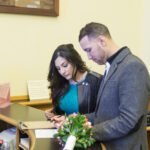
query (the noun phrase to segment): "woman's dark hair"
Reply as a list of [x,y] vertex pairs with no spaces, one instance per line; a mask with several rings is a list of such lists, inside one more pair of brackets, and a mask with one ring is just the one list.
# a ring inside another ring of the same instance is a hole
[[50,86],[49,87],[51,90],[52,101],[54,108],[54,112],[60,114],[62,113],[59,108],[60,100],[60,98],[66,94],[68,92],[69,88],[69,81],[65,79],[65,78],[61,76],[57,69],[55,65],[55,60],[56,60],[58,56],[60,56],[64,58],[74,66],[76,67],[76,70],[82,73],[85,73],[83,72],[88,71],[88,69],[85,64],[81,57],[76,50],[75,50],[73,45],[71,44],[66,44],[58,46],[54,52],[50,63],[48,77],[48,81],[50,82]]

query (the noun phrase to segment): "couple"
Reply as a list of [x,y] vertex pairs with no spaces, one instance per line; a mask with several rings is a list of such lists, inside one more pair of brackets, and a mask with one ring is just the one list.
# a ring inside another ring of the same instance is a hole
[[[94,133],[93,137],[104,144],[107,150],[148,150],[146,126],[146,117],[148,104],[148,100],[150,95],[150,77],[145,65],[141,60],[131,53],[128,47],[119,47],[113,40],[108,29],[105,25],[98,23],[90,23],[81,29],[79,37],[79,41],[82,48],[87,54],[88,58],[101,65],[106,65],[106,69],[104,77],[90,72],[85,65],[81,58],[71,45],[62,45],[56,49],[50,64],[50,71],[47,79],[50,81],[50,88],[52,92],[52,98],[54,107],[53,112],[49,111],[45,112],[48,117],[55,121],[61,120],[61,116],[54,116],[55,113],[60,114],[66,113],[69,114],[73,112],[80,112],[86,114],[88,120],[92,122]],[[62,49],[67,49],[68,53],[67,53]],[[73,53],[73,57],[69,56]]]

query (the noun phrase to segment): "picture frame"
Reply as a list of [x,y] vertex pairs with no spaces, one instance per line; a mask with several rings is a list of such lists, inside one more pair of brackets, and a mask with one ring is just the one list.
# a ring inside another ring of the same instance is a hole
[[0,13],[5,13],[22,14],[34,15],[47,16],[51,16],[55,17],[59,15],[59,0],[0,0]]

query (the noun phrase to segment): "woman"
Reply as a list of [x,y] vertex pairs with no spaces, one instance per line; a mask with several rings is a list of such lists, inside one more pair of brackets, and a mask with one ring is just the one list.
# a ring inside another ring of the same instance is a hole
[[85,64],[78,53],[74,48],[72,44],[65,44],[67,45],[62,45],[58,46],[53,55],[51,61],[49,69],[48,80],[50,84],[49,88],[51,89],[52,97],[53,110],[48,110],[44,112],[49,119],[56,115],[62,115],[65,113],[68,115],[74,113],[80,112],[81,114],[90,113],[94,111],[96,104],[97,95],[98,91],[102,78],[102,76],[94,72],[89,71]]

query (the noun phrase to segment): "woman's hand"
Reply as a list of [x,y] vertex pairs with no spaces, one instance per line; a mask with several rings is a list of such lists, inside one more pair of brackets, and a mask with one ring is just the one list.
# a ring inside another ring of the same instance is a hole
[[51,118],[51,120],[55,123],[60,123],[65,120],[65,116],[61,115],[63,116],[59,115],[57,115]]
[[53,113],[52,110],[53,109],[50,109],[45,111],[45,116],[48,117],[46,118],[51,120],[52,116],[53,117],[57,115]]

